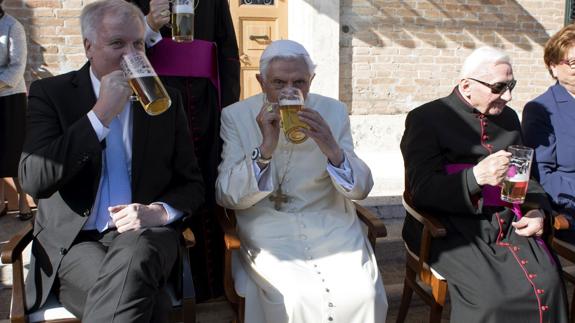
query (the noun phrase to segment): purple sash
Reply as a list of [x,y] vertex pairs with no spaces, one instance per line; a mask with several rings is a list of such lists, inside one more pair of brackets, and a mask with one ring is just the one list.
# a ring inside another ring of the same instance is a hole
[[[483,205],[488,206],[503,206],[508,207],[512,210],[516,217],[517,221],[521,219],[523,215],[522,214],[519,203],[510,203],[500,200],[501,191],[501,187],[498,186],[484,185],[482,189]],[[471,168],[475,166],[474,164],[465,164],[447,164],[445,167],[447,174],[452,174],[460,172],[466,169]],[[550,259],[551,263],[555,264],[555,261],[550,251],[545,243],[541,237],[534,236],[534,238],[539,245],[544,249]]]
[[[482,189],[483,205],[490,206],[503,206],[507,207],[512,208],[514,212],[520,219],[522,215],[520,210],[518,207],[518,214],[515,210],[514,206],[510,203],[505,202],[500,199],[501,191],[501,187],[498,186],[484,185]],[[475,166],[474,164],[449,164],[445,166],[447,174],[452,174],[460,172],[466,169],[471,168]]]
[[221,98],[217,56],[217,47],[215,43],[202,40],[195,40],[191,42],[185,42],[181,43],[175,42],[169,38],[164,38],[148,50],[148,57],[157,74],[161,76],[171,76],[208,78],[217,90],[218,96],[218,105],[221,110]]

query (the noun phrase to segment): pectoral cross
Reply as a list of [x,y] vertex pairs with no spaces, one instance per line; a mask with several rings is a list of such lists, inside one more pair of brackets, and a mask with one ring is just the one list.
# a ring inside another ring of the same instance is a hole
[[274,202],[274,208],[278,211],[282,210],[281,209],[282,203],[287,203],[289,200],[289,196],[282,193],[281,183],[278,187],[277,191],[269,197],[270,201]]

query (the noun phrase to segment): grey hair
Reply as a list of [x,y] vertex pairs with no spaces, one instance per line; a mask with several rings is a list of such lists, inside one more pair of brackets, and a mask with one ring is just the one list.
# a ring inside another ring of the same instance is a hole
[[83,40],[84,38],[92,42],[96,42],[97,32],[98,28],[106,14],[113,13],[126,19],[136,18],[146,27],[145,17],[139,8],[130,2],[123,0],[98,0],[100,1],[93,2],[87,5],[83,8],[80,16],[80,20]]
[[511,65],[510,57],[503,51],[494,47],[484,46],[473,51],[465,60],[460,73],[460,79],[462,79],[481,76],[489,73],[488,65],[507,64]]
[[270,64],[275,61],[282,60],[293,60],[302,59],[305,63],[308,68],[309,73],[310,77],[314,75],[316,66],[308,55],[294,54],[286,54],[284,55],[278,55],[265,58],[263,56],[260,62],[260,73],[261,77],[265,80],[267,76],[267,72]]

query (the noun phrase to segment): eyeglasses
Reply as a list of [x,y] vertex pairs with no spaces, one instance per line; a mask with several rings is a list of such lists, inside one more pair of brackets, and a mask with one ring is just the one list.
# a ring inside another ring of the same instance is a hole
[[561,60],[557,63],[559,64],[563,64],[568,65],[571,69],[575,69],[575,58],[567,58],[569,59]]
[[516,84],[517,80],[513,80],[506,82],[497,82],[493,84],[492,84],[485,82],[472,78],[467,78],[469,79],[477,82],[491,89],[492,94],[502,94],[507,91],[508,88],[510,92],[513,90]]

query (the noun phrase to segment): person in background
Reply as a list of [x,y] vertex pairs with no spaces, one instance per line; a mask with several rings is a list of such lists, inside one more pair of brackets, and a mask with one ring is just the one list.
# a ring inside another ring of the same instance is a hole
[[[217,47],[217,55],[199,55],[198,51],[205,49],[196,41],[189,43],[175,43],[171,41],[170,14],[169,0],[130,0],[146,14],[147,26],[146,43],[148,47],[148,53],[164,84],[180,90],[194,144],[196,154],[206,187],[205,205],[190,220],[190,226],[196,237],[196,245],[190,251],[191,259],[205,259],[205,262],[195,262],[191,263],[198,302],[220,296],[223,292],[222,278],[223,272],[223,234],[214,215],[215,202],[214,195],[214,188],[221,151],[221,141],[219,137],[220,125],[220,112],[222,108],[238,101],[240,93],[240,66],[238,54],[238,46],[227,0],[195,0],[194,31],[194,40],[213,42]],[[169,70],[173,67],[184,74],[185,66],[192,60],[197,61],[204,58],[203,65],[217,64],[217,75],[212,75],[212,80],[207,76],[163,75],[157,64],[164,66]],[[153,59],[153,51],[164,45],[170,46],[159,59]],[[219,78],[219,88],[214,85],[213,77]],[[188,53],[180,56],[173,52]]]
[[[494,323],[509,322],[538,323],[545,322],[568,323],[567,300],[556,255],[538,237],[548,233],[544,229],[545,219],[550,217],[551,207],[544,191],[537,181],[530,179],[525,203],[519,209],[500,201],[501,184],[507,172],[511,153],[504,151],[511,145],[522,145],[521,128],[517,115],[507,104],[512,98],[512,91],[516,84],[509,56],[500,50],[490,47],[481,47],[472,52],[465,60],[458,81],[451,94],[418,107],[408,113],[400,146],[403,155],[406,172],[406,187],[416,208],[435,214],[446,228],[447,236],[433,240],[430,250],[429,262],[433,269],[447,280],[451,304],[451,322]],[[409,215],[405,219],[402,235],[409,249],[415,253],[419,252],[422,232],[422,224]]]
[[557,230],[554,235],[575,244],[575,107],[575,25],[571,24],[563,28],[549,39],[545,46],[544,53],[544,62],[550,74],[557,81],[542,94],[525,105],[521,121],[526,145],[535,149],[534,164],[532,170],[551,199],[555,210],[563,216],[558,217],[566,220],[565,226],[570,230]]
[[20,163],[19,172],[23,189],[38,200],[38,211],[35,220],[29,273],[26,282],[26,305],[30,311],[42,306],[52,291],[66,308],[83,322],[167,322],[172,305],[166,287],[179,256],[179,220],[195,212],[204,201],[203,181],[194,154],[179,92],[167,87],[172,103],[169,109],[157,116],[148,115],[139,102],[129,101],[132,90],[120,67],[122,55],[144,52],[145,19],[138,7],[123,0],[99,0],[83,7],[80,19],[87,63],[79,70],[33,82],[30,87],[27,135]]
[[18,207],[19,211],[18,218],[23,221],[31,218],[32,214],[26,196],[22,189],[17,177],[18,171],[18,163],[24,142],[25,132],[26,104],[26,87],[24,75],[27,57],[27,48],[25,32],[23,26],[18,21],[3,10],[3,0],[0,0],[0,216],[8,213],[5,204],[5,178],[12,178],[18,193]]
[[[236,211],[237,228],[242,247],[239,252],[240,261],[235,271],[235,285],[245,292],[245,322],[255,323],[320,322],[370,323],[385,322],[388,306],[385,291],[374,253],[357,217],[352,200],[360,200],[367,196],[373,185],[370,169],[354,152],[347,107],[339,101],[309,92],[315,67],[306,49],[299,43],[288,40],[276,40],[263,51],[260,61],[260,73],[256,76],[263,92],[223,109],[221,136],[224,142],[221,162],[216,187],[216,197],[219,205]],[[277,104],[280,91],[285,88],[299,89],[305,99],[305,108],[297,115],[311,129],[301,129],[309,138],[298,144],[290,143],[281,131],[279,110]]]

